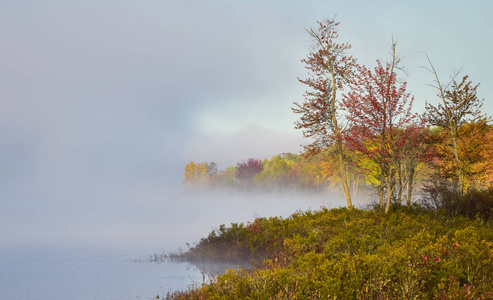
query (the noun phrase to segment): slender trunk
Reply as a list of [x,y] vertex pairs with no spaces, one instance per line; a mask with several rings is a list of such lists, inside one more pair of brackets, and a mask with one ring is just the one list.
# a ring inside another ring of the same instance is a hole
[[384,207],[384,198],[385,180],[385,176],[383,175],[384,171],[384,166],[385,168],[383,161],[380,162],[380,167],[381,173],[379,177],[380,184],[378,188],[379,198],[379,204],[381,209],[385,208]]
[[384,208],[384,204],[383,195],[384,185],[382,181],[380,185],[378,188],[379,204],[380,208],[382,209]]
[[385,209],[385,213],[388,213],[390,207],[391,199],[391,195],[392,195],[390,191],[390,183],[387,183],[387,193]]
[[356,197],[357,197],[359,189],[359,183],[360,179],[359,175],[355,174],[354,176],[353,185],[353,196]]
[[[391,152],[388,148],[387,151],[383,152],[389,155],[388,167],[387,188],[387,196],[385,208],[385,213],[388,213],[390,206],[391,199],[393,191],[393,189],[397,183],[392,183],[393,174],[392,167],[393,161],[391,157]],[[390,147],[390,145],[393,141],[392,118],[390,115],[388,122],[387,119],[387,113],[384,116],[384,124],[382,138],[382,146],[385,147],[384,138],[388,139],[388,144],[385,146]],[[396,61],[395,50],[396,43],[393,41],[392,48],[392,61],[390,73],[390,76],[392,76]],[[385,111],[387,112],[387,103],[389,103],[389,98],[384,96],[384,103]],[[387,95],[389,94],[391,87],[391,80],[387,80],[388,84],[387,89]],[[388,138],[386,133],[388,127]]]
[[407,189],[407,199],[406,203],[409,207],[411,204],[412,195],[413,189],[413,184],[414,178],[415,168],[413,165],[410,170],[409,179],[408,178]]
[[352,202],[350,194],[350,191],[348,183],[348,179],[345,161],[344,156],[344,150],[341,142],[339,141],[337,145],[338,150],[339,168],[341,179],[341,181],[345,195],[346,200],[348,209],[352,209],[353,207]]
[[402,198],[404,187],[403,183],[402,185],[402,179],[399,184],[398,195],[397,201],[400,205],[402,202]]
[[332,80],[332,87],[331,108],[331,112],[333,129],[335,136],[336,140],[336,144],[338,155],[340,173],[343,189],[344,191],[348,209],[352,209],[353,207],[349,189],[347,172],[346,165],[346,161],[344,155],[344,149],[342,139],[342,133],[339,127],[338,122],[336,116],[336,106],[337,86],[336,75],[334,71],[333,63],[330,56],[327,56]]
[[455,132],[455,128],[449,128],[451,141],[452,141],[454,160],[455,158],[456,168],[457,168],[456,173],[457,175],[459,192],[461,193],[465,192],[464,189],[464,180],[462,174],[462,168],[461,163],[459,158],[458,149],[457,137]]
[[398,183],[399,184],[398,188],[398,196],[397,200],[400,205],[402,202],[402,196],[404,188],[404,181],[403,179],[405,175],[404,173],[405,173],[404,169],[401,163],[399,163]]
[[390,206],[392,194],[395,186],[395,184],[392,184],[392,179],[393,175],[392,172],[392,168],[391,170],[390,168],[389,173],[387,180],[387,196],[385,209],[385,213],[388,213]]

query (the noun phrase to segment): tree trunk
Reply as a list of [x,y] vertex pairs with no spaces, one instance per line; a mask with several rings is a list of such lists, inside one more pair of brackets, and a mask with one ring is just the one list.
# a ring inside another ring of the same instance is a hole
[[413,183],[414,179],[415,167],[411,167],[409,177],[407,184],[407,199],[406,203],[408,207],[409,205],[410,207],[411,203],[413,188]]
[[383,161],[380,162],[380,167],[381,173],[379,177],[380,184],[378,188],[379,200],[379,204],[381,209],[384,209],[384,197],[385,181],[385,177],[383,174],[384,166],[385,168]]
[[356,197],[357,197],[359,189],[360,176],[356,174],[354,175],[353,186],[353,196]]
[[384,207],[383,192],[384,188],[383,185],[383,181],[378,188],[379,201],[379,205],[382,210]]
[[462,173],[462,168],[461,163],[459,158],[458,149],[457,137],[455,132],[455,128],[449,128],[451,141],[452,141],[453,150],[453,154],[454,156],[457,169],[456,171],[458,180],[458,184],[459,192],[461,193],[465,192],[464,189],[464,183]]
[[397,200],[400,205],[402,202],[402,196],[404,188],[404,181],[403,179],[405,175],[405,171],[403,167],[403,164],[399,162],[398,169],[399,167],[398,180],[398,196]]
[[393,185],[392,183],[393,173],[391,168],[389,171],[389,174],[387,180],[387,196],[385,209],[385,213],[388,213],[390,207],[391,199],[395,186],[395,182]]
[[344,150],[342,145],[340,141],[338,141],[337,148],[338,150],[339,168],[341,179],[341,181],[345,195],[346,200],[348,209],[352,209],[353,207],[349,189],[347,172],[346,165],[344,157]]
[[390,177],[389,175],[389,180],[387,182],[387,193],[385,209],[385,213],[388,213],[390,207],[391,197],[391,188]]

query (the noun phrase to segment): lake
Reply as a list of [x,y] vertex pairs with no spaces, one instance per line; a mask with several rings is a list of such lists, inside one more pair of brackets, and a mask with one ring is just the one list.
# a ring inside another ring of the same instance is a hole
[[[116,221],[114,217],[103,220],[95,220],[75,230],[67,223],[69,230],[55,229],[43,239],[27,239],[22,243],[0,246],[0,299],[135,299],[149,299],[158,295],[162,296],[168,291],[185,289],[191,285],[202,283],[202,267],[196,267],[187,263],[153,263],[148,260],[149,255],[177,250],[206,236],[213,228],[233,222],[246,222],[258,216],[281,216],[286,217],[300,209],[317,209],[322,206],[333,207],[344,205],[344,200],[340,197],[330,198],[329,194],[308,195],[296,194],[254,194],[248,195],[216,193],[217,194],[186,194],[174,195],[176,202],[157,201],[133,208],[133,213],[137,215],[125,222],[121,220]],[[215,274],[236,266],[218,265],[208,265],[206,271]],[[118,208],[128,214],[129,207],[122,206]]]
[[[162,296],[169,290],[185,289],[190,285],[202,283],[202,274],[199,268],[187,263],[152,263],[148,261],[135,262],[132,255],[114,252],[74,249],[27,248],[17,249],[12,248],[0,250],[0,299],[102,299],[148,299],[158,295]],[[225,265],[211,265],[208,271],[217,274],[218,270],[224,270]]]

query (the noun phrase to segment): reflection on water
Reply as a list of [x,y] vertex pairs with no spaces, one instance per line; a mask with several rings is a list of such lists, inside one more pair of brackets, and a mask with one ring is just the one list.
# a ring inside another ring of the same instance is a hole
[[153,264],[166,264],[170,265],[177,264],[183,264],[188,266],[187,269],[195,273],[199,273],[203,275],[203,279],[208,278],[215,278],[216,276],[224,274],[226,270],[230,270],[249,269],[253,267],[251,263],[246,261],[230,262],[219,262],[216,260],[212,261],[188,261],[185,259],[170,257],[168,253],[164,252],[160,254],[153,254],[148,256],[144,258],[133,259],[132,262],[136,263]]

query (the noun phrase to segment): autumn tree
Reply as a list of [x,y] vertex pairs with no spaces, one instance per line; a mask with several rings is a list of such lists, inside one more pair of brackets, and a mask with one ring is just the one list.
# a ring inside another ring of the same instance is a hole
[[[340,177],[339,166],[339,162],[336,155],[334,155],[335,147],[330,147],[326,152],[323,159],[319,163],[321,170],[321,175],[324,181],[326,180],[331,190],[337,189],[339,187],[338,183],[341,181]],[[355,168],[351,162],[354,161],[354,151],[346,151],[345,156],[348,162],[346,166],[347,170],[346,172],[347,176],[348,185],[350,189],[352,197],[353,198],[357,197],[361,186],[364,182],[363,178],[360,172]]]
[[183,183],[185,187],[190,188],[195,188],[208,185],[213,177],[217,175],[217,164],[214,162],[208,162],[196,163],[192,161],[185,166],[184,179]]
[[232,188],[236,186],[237,182],[236,178],[237,168],[236,166],[231,166],[223,170],[212,177],[214,186],[226,188]]
[[264,182],[269,183],[275,182],[277,178],[278,178],[287,172],[290,168],[290,161],[281,155],[276,155],[269,160],[264,158],[263,164],[263,168],[262,172],[257,175],[257,179]]
[[379,60],[373,71],[363,66],[358,67],[358,71],[351,82],[349,92],[344,95],[342,105],[347,113],[347,118],[350,122],[351,126],[345,136],[349,148],[355,151],[358,158],[357,165],[363,173],[371,173],[376,179],[375,186],[377,190],[382,209],[385,201],[385,212],[388,212],[394,190],[396,186],[399,173],[399,165],[408,154],[407,152],[420,142],[418,138],[414,140],[415,132],[413,128],[419,126],[417,115],[411,112],[414,98],[406,90],[407,84],[398,82],[395,70],[396,66],[395,47],[395,42],[392,47],[393,53],[392,62],[383,65]]
[[303,188],[303,175],[301,171],[301,169],[304,164],[301,162],[297,162],[290,166],[290,167],[287,171],[287,172],[279,176],[276,181],[277,185],[282,187],[295,189],[299,189]]
[[468,75],[464,76],[460,82],[456,81],[454,76],[449,84],[443,86],[434,67],[429,57],[428,60],[431,68],[430,71],[435,75],[435,83],[434,87],[438,90],[441,103],[435,106],[426,102],[426,119],[430,125],[443,128],[450,145],[449,150],[453,156],[453,160],[455,165],[455,181],[461,193],[465,191],[465,168],[462,160],[460,156],[460,142],[461,138],[459,128],[467,123],[476,123],[485,125],[490,119],[480,111],[484,100],[477,97],[477,89],[479,85],[474,85],[468,79]]
[[249,187],[253,184],[253,180],[255,176],[263,170],[262,160],[250,158],[247,162],[241,162],[237,164],[237,170],[235,176],[239,183],[245,188]]
[[260,183],[264,187],[271,187],[282,188],[293,187],[299,185],[299,180],[297,164],[301,162],[301,157],[302,156],[290,153],[282,153],[274,156],[270,159],[264,159],[262,163],[263,169],[255,178],[256,181]]
[[426,162],[430,160],[432,156],[431,146],[428,141],[428,129],[423,126],[422,119],[418,124],[411,125],[400,131],[401,136],[399,139],[405,138],[405,141],[400,150],[400,155],[397,159],[397,171],[398,185],[397,200],[400,204],[404,190],[407,190],[406,201],[407,206],[411,204],[415,183],[418,178],[418,172],[422,170]]
[[188,188],[193,188],[198,187],[207,183],[207,180],[209,176],[207,172],[207,163],[196,163],[192,161],[185,166],[184,179],[183,185]]
[[338,43],[338,27],[340,23],[332,19],[326,19],[318,24],[318,28],[306,30],[314,43],[313,50],[302,61],[309,72],[309,78],[298,80],[309,88],[304,95],[305,101],[301,103],[294,102],[293,112],[301,115],[300,120],[295,123],[295,128],[303,130],[304,137],[312,138],[313,142],[305,147],[308,156],[313,155],[335,144],[340,176],[348,208],[352,208],[352,203],[348,181],[342,123],[337,109],[339,100],[338,94],[348,82],[352,76],[356,61],[352,56],[348,55],[348,51],[352,46],[348,43]]
[[[485,189],[490,185],[488,175],[491,169],[492,162],[489,153],[492,146],[489,137],[489,126],[481,122],[478,123],[467,123],[459,127],[457,131],[458,141],[458,156],[460,160],[462,180],[462,186],[465,192],[471,187],[478,189]],[[434,137],[434,148],[435,159],[430,163],[434,170],[434,177],[444,180],[451,179],[455,182],[457,178],[455,159],[447,130],[441,127],[437,127]]]

